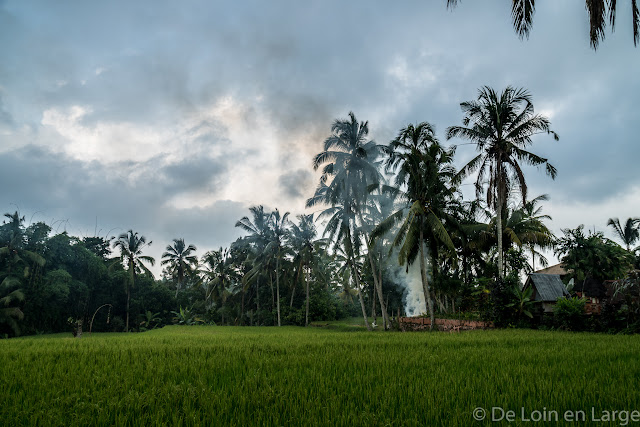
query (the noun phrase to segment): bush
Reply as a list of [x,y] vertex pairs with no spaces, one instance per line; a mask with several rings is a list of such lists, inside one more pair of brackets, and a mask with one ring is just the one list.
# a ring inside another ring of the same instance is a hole
[[570,298],[563,297],[558,299],[554,309],[554,317],[556,325],[560,329],[576,331],[585,329],[585,316],[584,311],[586,299],[574,297]]

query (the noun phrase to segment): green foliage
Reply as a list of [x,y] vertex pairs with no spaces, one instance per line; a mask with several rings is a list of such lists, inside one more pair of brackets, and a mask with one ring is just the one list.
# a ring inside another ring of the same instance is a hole
[[585,305],[586,301],[584,298],[570,297],[571,298],[563,297],[558,299],[554,308],[554,317],[556,326],[562,329],[567,330],[577,331],[585,329]]
[[563,229],[564,236],[556,242],[556,253],[567,270],[571,271],[570,275],[577,281],[582,281],[589,277],[601,281],[621,278],[633,263],[633,256],[617,244],[606,238],[599,232],[589,232],[586,236],[583,230],[585,226],[581,225],[574,229]]

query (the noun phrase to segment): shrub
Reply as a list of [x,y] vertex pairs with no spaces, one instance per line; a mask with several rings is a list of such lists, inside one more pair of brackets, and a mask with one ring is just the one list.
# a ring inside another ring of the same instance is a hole
[[582,298],[573,297],[569,298],[563,297],[558,299],[554,311],[554,315],[556,326],[561,329],[577,331],[584,329],[584,318],[585,316],[584,311],[586,300]]

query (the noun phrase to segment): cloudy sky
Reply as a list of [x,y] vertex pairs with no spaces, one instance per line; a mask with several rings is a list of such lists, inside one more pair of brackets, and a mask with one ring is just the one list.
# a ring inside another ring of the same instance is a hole
[[[587,228],[605,231],[608,217],[640,216],[639,140],[640,49],[633,46],[630,10],[620,3],[614,34],[607,28],[606,39],[595,52],[589,47],[587,14],[582,1],[539,1],[530,38],[522,42],[512,30],[508,1],[464,1],[453,11],[447,10],[445,1],[295,0],[248,1],[112,1],[108,2],[0,0],[0,207],[5,213],[19,209],[28,222],[42,221],[77,236],[111,235],[134,229],[154,241],[149,253],[158,258],[172,238],[182,237],[203,251],[226,245],[242,234],[233,225],[255,203],[299,215],[318,180],[311,168],[311,157],[319,151],[333,121],[353,111],[360,120],[369,120],[371,138],[385,144],[405,125],[427,120],[435,125],[442,141],[446,127],[461,124],[460,102],[474,99],[480,86],[528,88],[537,111],[548,116],[561,141],[543,135],[536,137],[531,151],[548,158],[559,172],[555,182],[534,168],[526,169],[531,195],[550,194],[543,211],[553,217],[552,230],[585,224]],[[473,145],[458,146],[458,167],[475,154]]]

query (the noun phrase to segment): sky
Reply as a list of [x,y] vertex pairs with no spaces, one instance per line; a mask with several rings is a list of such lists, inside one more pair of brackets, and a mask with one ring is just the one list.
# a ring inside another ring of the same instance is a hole
[[[438,137],[447,144],[461,144],[466,141],[444,139],[446,127],[461,124],[460,102],[474,100],[481,86],[527,88],[536,112],[547,116],[560,141],[545,134],[536,136],[530,151],[549,159],[559,172],[555,182],[535,167],[525,168],[530,198],[545,193],[551,197],[542,210],[554,219],[548,225],[557,234],[581,224],[614,237],[606,225],[608,219],[640,216],[639,137],[640,49],[633,46],[630,8],[620,3],[614,33],[609,27],[597,51],[590,48],[587,12],[582,1],[538,1],[530,38],[521,41],[512,29],[509,3],[502,1],[463,1],[453,10],[446,9],[446,1],[295,0],[184,1],[62,1],[0,0],[0,207],[3,213],[19,210],[28,224],[39,221],[76,236],[113,236],[133,229],[154,242],[147,250],[158,262],[153,270],[158,275],[161,254],[175,237],[197,246],[199,254],[229,244],[243,233],[233,225],[255,204],[290,212],[292,217],[305,212],[304,201],[313,194],[320,175],[312,170],[311,157],[320,151],[334,120],[347,118],[350,111],[369,125],[371,139],[386,145],[406,124],[427,121],[435,125]],[[456,165],[461,167],[476,154],[474,145],[458,145]],[[472,197],[473,187],[467,184],[465,193]]]

